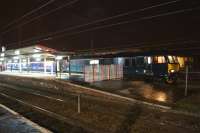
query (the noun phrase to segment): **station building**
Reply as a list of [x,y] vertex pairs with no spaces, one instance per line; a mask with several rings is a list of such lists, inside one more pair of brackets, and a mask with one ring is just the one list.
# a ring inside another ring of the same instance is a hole
[[[1,73],[10,74],[14,74],[23,75],[21,74],[32,76],[36,75],[37,76],[46,76],[60,78],[66,78],[66,79],[70,78],[74,80],[79,80],[89,82],[117,79],[122,79],[127,76],[127,77],[134,76],[139,74],[144,75],[148,70],[147,66],[151,67],[150,63],[151,64],[153,60],[157,59],[157,63],[164,63],[163,59],[165,55],[156,56],[148,53],[139,54],[139,55],[131,53],[123,53],[125,54],[117,53],[96,53],[96,55],[92,53],[84,55],[76,54],[72,52],[62,52],[55,49],[50,48],[43,45],[35,45],[31,46],[15,49],[6,50],[3,46],[0,55],[0,69]],[[177,57],[178,61],[181,68],[184,69],[185,63],[189,58],[184,57]],[[171,55],[166,57],[172,57]]]
[[68,62],[68,57],[69,57],[71,53],[66,53],[60,52],[54,49],[46,47],[42,45],[32,45],[34,46],[25,47],[17,49],[6,50],[4,49],[6,48],[2,47],[2,51],[0,54],[0,69],[2,72],[11,73],[20,73],[27,74],[27,73],[43,74],[55,76],[56,74],[60,72],[61,65],[60,61],[61,62],[65,61]]

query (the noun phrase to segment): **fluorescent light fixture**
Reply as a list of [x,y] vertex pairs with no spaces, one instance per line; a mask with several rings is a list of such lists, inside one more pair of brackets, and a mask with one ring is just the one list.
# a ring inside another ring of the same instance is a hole
[[90,60],[90,65],[97,64],[99,64],[99,60]]
[[56,60],[62,60],[63,58],[63,56],[56,56]]
[[32,57],[37,58],[41,57],[41,55],[39,54],[33,54]]
[[151,57],[147,57],[147,61],[149,65],[150,64],[152,63],[152,58]]
[[14,56],[13,59],[15,59],[15,60],[19,59],[19,56]]
[[0,61],[4,61],[4,58],[0,58]]
[[18,51],[17,49],[15,52],[15,55],[19,55],[20,53],[19,49]]
[[5,55],[5,53],[1,53],[1,57],[4,57]]
[[39,62],[41,61],[41,57],[40,59],[39,57],[35,59],[38,63]]
[[18,63],[18,60],[14,60],[14,63]]
[[37,49],[34,49],[35,54],[36,53],[41,51]]

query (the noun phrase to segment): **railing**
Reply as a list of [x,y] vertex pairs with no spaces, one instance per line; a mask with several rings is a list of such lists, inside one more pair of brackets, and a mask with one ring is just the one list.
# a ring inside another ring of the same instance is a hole
[[118,79],[122,79],[123,77],[123,66],[121,65],[114,64],[110,65],[89,65],[84,67],[84,81],[88,82],[92,82],[106,80]]

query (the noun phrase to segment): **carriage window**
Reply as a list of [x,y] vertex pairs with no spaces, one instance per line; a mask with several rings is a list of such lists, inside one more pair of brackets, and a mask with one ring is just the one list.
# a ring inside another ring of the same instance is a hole
[[159,63],[157,64],[166,63],[165,57],[163,56],[157,56],[155,57],[154,58],[154,63]]
[[177,62],[177,57],[173,56],[168,56],[169,63],[177,63],[178,61]]

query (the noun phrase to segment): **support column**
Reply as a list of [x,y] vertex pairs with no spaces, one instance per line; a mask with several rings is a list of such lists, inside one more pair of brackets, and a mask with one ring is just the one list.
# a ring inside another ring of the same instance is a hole
[[68,70],[69,75],[69,79],[71,75],[71,63],[70,59],[71,61],[70,56],[68,56],[69,68],[69,72]]
[[19,71],[21,74],[22,70],[22,61],[20,56],[19,58]]
[[52,61],[51,68],[51,75],[53,75],[53,63]]
[[46,75],[47,70],[46,72],[46,57],[44,57],[44,72]]
[[27,60],[27,72],[30,72],[30,57],[28,55]]

